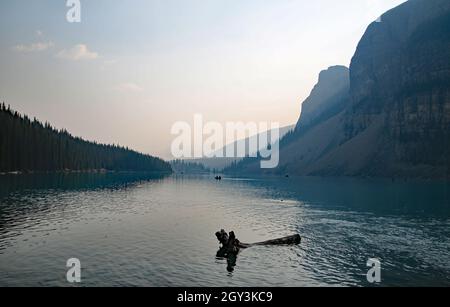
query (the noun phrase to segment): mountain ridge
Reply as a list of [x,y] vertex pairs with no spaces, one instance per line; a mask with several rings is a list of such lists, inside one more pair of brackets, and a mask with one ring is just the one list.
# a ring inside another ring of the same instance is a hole
[[259,170],[256,161],[247,160],[233,170],[248,173],[290,173],[298,175],[338,176],[409,177],[450,178],[450,27],[442,27],[450,24],[450,0],[410,0],[382,15],[380,20],[369,25],[358,45],[350,65],[350,84],[347,98],[342,101],[342,109],[318,120],[312,125],[302,125],[305,121],[302,114],[295,133],[281,141],[280,164],[278,168],[271,170]]

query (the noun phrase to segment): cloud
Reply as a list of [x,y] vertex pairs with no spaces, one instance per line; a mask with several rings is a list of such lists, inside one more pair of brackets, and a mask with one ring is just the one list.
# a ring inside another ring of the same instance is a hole
[[138,85],[134,83],[123,83],[119,85],[114,89],[121,92],[142,92],[144,89]]
[[78,44],[71,48],[72,49],[64,50],[60,51],[57,55],[58,59],[59,58],[75,61],[84,60],[93,60],[98,58],[99,57],[98,53],[90,51],[86,45],[82,44]]
[[37,42],[39,43],[35,43],[28,45],[24,45],[22,44],[14,46],[13,49],[18,52],[41,52],[49,49],[53,47],[55,43],[51,42]]

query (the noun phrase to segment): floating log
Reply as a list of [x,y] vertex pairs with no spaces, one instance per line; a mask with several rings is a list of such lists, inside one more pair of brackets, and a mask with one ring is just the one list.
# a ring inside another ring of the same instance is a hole
[[249,244],[240,242],[236,237],[235,233],[232,230],[229,234],[223,229],[215,233],[218,240],[222,246],[217,253],[217,257],[222,258],[226,258],[228,265],[227,270],[231,273],[234,269],[235,264],[236,266],[237,256],[241,249],[249,248],[255,246],[266,246],[289,245],[296,245],[301,243],[301,238],[298,234],[282,238]]
[[240,248],[241,249],[249,248],[253,246],[262,246],[285,245],[296,245],[301,243],[301,236],[297,234],[295,235],[285,237],[277,239],[260,242],[254,243],[243,243],[239,241],[236,237],[234,232],[232,230],[228,235],[224,229],[217,232],[216,235],[217,238],[222,245],[222,248],[226,248],[227,252],[238,253]]
[[271,240],[266,241],[252,244],[250,244],[250,248],[251,246],[272,245],[297,245],[301,243],[301,236],[297,234],[295,235],[294,235],[282,238]]

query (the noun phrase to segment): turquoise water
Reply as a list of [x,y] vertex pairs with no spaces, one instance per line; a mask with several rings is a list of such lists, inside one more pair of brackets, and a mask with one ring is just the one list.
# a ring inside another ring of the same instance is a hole
[[[441,182],[431,182],[351,179],[291,178],[262,177],[245,179],[227,178],[219,182],[208,176],[200,177],[178,176],[156,177],[140,174],[60,174],[43,175],[0,176],[0,286],[71,286],[66,280],[66,261],[70,258],[79,258],[82,268],[82,286],[372,286],[366,279],[368,258],[378,258],[381,262],[381,286],[450,286],[450,184]],[[300,246],[256,247],[240,252],[234,272],[228,273],[226,260],[215,258],[218,247],[214,233],[221,228],[235,231],[240,240],[246,242],[261,241],[298,233],[302,235],[303,240]]]

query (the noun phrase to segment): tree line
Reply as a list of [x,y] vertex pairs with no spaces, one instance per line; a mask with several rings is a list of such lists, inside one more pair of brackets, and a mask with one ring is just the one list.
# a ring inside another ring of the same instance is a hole
[[65,130],[57,130],[48,123],[43,124],[39,121],[20,114],[2,103],[0,107],[0,172],[12,172],[16,171],[25,172],[76,171],[102,170],[115,171],[139,171],[172,172],[171,166],[161,159],[140,153],[121,146],[100,144],[75,137]]
[[179,160],[174,160],[170,162],[172,168],[175,173],[196,174],[202,174],[209,173],[212,171],[211,170],[200,163],[192,162],[181,160],[177,159]]

